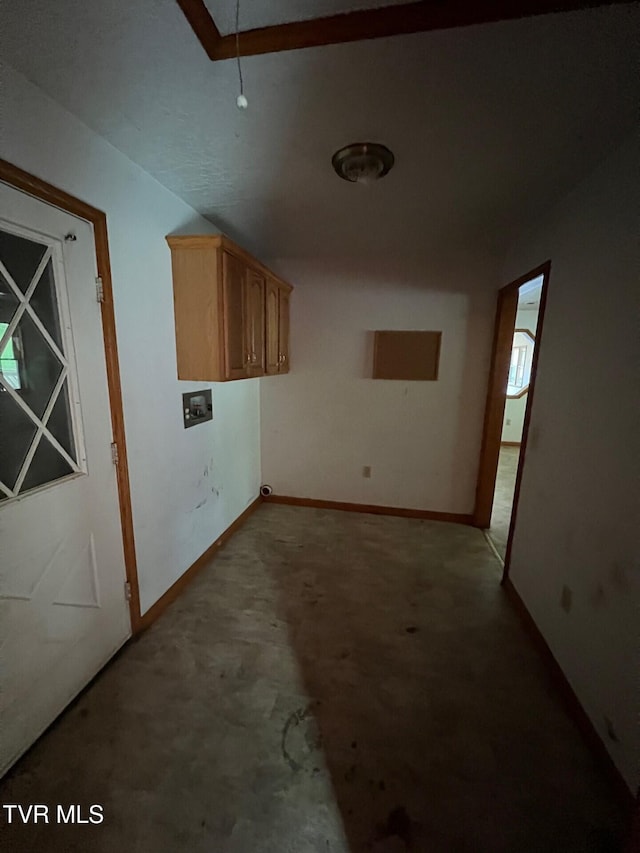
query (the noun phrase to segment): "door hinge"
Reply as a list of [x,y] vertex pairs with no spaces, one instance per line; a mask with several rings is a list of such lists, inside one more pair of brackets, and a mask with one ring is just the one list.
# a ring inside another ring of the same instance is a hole
[[96,276],[96,294],[97,302],[102,303],[104,302],[104,288],[102,279],[100,276]]
[[125,597],[126,601],[131,601],[132,595],[131,586],[130,582],[126,581],[124,585],[125,591]]
[[111,449],[112,461],[114,465],[118,465],[119,461],[119,454],[118,447],[116,442],[111,442]]

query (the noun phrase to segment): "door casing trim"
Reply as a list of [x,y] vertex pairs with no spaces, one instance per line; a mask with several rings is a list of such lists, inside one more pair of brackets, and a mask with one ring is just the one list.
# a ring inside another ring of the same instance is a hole
[[[506,381],[517,307],[517,293],[521,285],[541,275],[543,279],[536,331],[536,339],[522,433],[510,525],[504,562],[503,583],[508,579],[513,539],[533,401],[542,336],[551,266],[551,260],[547,261],[499,289],[485,412],[473,522],[475,526],[485,529],[489,527],[491,515],[501,441],[503,416],[506,402]],[[504,321],[509,319],[507,313],[513,310],[513,328],[508,335],[504,335]],[[515,296],[515,307],[511,304]]]
[[132,635],[138,633],[140,626],[140,601],[127,454],[113,298],[107,223],[106,213],[39,178],[0,158],[0,180],[10,186],[91,223],[94,231],[95,251],[98,274],[102,280],[104,299],[101,303],[101,313],[113,439],[118,448],[117,481],[126,576],[130,591],[129,605]]

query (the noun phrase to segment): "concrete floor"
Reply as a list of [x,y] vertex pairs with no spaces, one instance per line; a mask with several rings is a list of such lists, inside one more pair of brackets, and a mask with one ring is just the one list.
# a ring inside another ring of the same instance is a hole
[[500,451],[490,528],[488,532],[490,537],[503,560],[505,556],[511,518],[520,447],[501,446]]
[[442,853],[581,853],[617,850],[623,817],[604,779],[558,699],[537,654],[499,586],[500,569],[480,530],[450,524],[264,504],[166,613],[139,640],[130,644],[0,784],[2,803],[102,804],[106,820],[100,826],[0,826],[3,851],[115,851],[164,853],[346,853],[350,851]]

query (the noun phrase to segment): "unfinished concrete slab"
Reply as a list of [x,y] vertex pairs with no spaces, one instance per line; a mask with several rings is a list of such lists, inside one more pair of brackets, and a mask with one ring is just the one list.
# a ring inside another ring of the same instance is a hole
[[618,850],[625,817],[560,701],[536,652],[499,586],[500,568],[480,531],[459,525],[263,504],[189,588],[140,639],[130,644],[1,783],[2,803],[65,805],[103,805],[104,821],[98,825],[2,825],[2,848],[8,851],[116,851],[166,853],[346,853],[352,851],[563,853]]

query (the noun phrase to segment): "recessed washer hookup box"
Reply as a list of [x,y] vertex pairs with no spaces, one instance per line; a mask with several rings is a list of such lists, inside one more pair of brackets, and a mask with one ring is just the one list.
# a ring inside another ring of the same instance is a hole
[[209,388],[204,390],[184,393],[182,396],[183,404],[183,417],[184,427],[187,428],[212,420],[213,415],[212,396],[212,392]]

